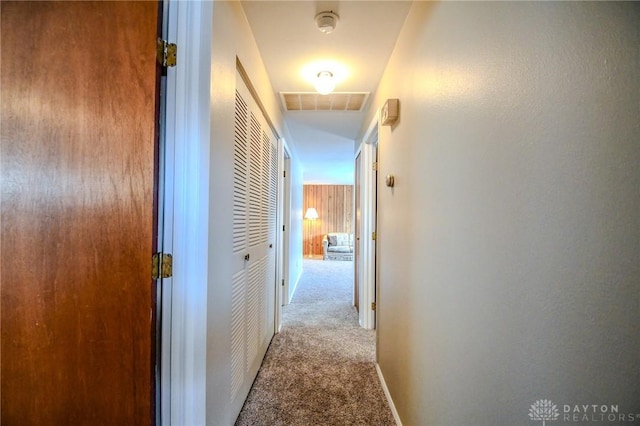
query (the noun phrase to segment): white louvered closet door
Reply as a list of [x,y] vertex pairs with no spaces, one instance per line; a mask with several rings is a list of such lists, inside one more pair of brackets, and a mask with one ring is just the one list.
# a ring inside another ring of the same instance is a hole
[[237,72],[236,81],[234,160],[233,250],[234,256],[234,273],[232,281],[231,356],[231,403],[236,412],[240,409],[249,391],[273,335],[275,326],[276,260],[277,164],[277,142],[261,111],[240,76]]

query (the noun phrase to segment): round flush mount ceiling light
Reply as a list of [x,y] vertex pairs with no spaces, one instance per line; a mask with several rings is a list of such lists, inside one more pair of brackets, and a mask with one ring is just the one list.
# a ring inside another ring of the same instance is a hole
[[315,19],[317,27],[322,33],[328,34],[334,31],[337,25],[338,19],[339,21],[339,16],[331,11],[324,11],[326,12],[321,12],[316,15]]
[[317,78],[315,83],[315,87],[318,93],[325,95],[331,93],[334,89],[336,84],[334,78],[333,74],[329,71],[322,71],[317,74]]

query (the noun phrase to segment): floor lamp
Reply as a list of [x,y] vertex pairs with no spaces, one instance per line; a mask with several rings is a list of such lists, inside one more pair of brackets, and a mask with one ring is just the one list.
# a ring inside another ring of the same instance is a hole
[[304,218],[309,220],[309,230],[308,234],[309,240],[309,246],[308,257],[312,257],[313,256],[312,249],[312,238],[313,238],[311,234],[313,221],[317,219],[319,216],[315,208],[311,207],[312,208],[308,208],[305,214]]

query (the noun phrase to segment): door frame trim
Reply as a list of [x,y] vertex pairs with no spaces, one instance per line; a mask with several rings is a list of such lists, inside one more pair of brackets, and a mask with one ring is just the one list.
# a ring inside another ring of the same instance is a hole
[[291,152],[285,139],[281,138],[278,142],[278,171],[280,184],[278,190],[278,216],[280,220],[278,224],[278,233],[282,234],[279,239],[278,252],[280,259],[278,263],[280,274],[276,283],[277,287],[276,326],[276,333],[279,333],[282,326],[282,307],[289,304],[289,293],[290,247],[289,240],[291,237]]
[[169,353],[170,359],[163,362],[167,368],[162,370],[160,424],[206,424],[206,369],[207,313],[209,195],[210,143],[210,125],[209,106],[211,63],[211,51],[213,2],[186,2],[174,0],[163,0],[168,2],[167,38],[178,45],[178,66],[167,69],[166,114],[166,142],[174,150],[167,153],[167,160],[173,162],[173,181],[166,182],[173,194],[173,221],[168,226],[173,227],[173,277],[171,281],[171,305],[170,340],[162,342],[162,353]]

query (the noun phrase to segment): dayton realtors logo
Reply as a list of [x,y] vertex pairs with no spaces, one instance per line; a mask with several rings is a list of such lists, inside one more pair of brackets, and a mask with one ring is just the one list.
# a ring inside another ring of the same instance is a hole
[[542,425],[545,426],[547,421],[555,421],[559,416],[559,412],[556,405],[550,400],[544,399],[543,400],[539,400],[532,404],[529,410],[529,416],[531,420],[542,421]]
[[533,421],[542,421],[542,426],[546,426],[546,421],[558,421],[565,422],[598,424],[611,423],[619,424],[640,422],[640,414],[632,412],[626,413],[621,413],[618,404],[566,404],[562,405],[562,416],[560,416],[560,411],[557,405],[550,400],[546,399],[540,399],[530,406],[529,413],[529,418]]

